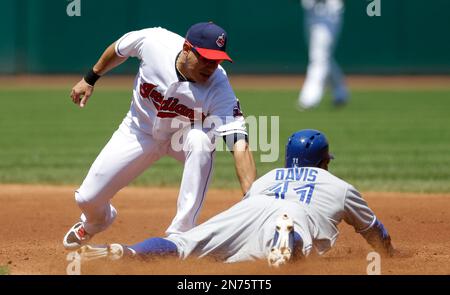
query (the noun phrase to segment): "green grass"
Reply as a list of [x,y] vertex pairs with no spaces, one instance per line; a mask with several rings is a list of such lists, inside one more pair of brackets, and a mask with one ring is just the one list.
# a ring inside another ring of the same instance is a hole
[[0,275],[9,275],[10,272],[9,271],[8,267],[3,265],[0,265]]
[[[450,89],[430,91],[353,91],[351,103],[343,109],[334,110],[327,96],[318,109],[306,112],[299,112],[294,108],[297,91],[236,91],[246,115],[279,116],[280,124],[279,137],[280,141],[278,162],[261,163],[259,150],[254,153],[259,175],[283,164],[285,139],[297,129],[312,128],[322,130],[328,135],[330,147],[336,158],[329,168],[336,175],[352,183],[362,190],[387,191],[450,192]],[[131,91],[112,91],[97,89],[87,108],[81,110],[70,101],[67,90],[0,90],[0,183],[22,183],[79,184],[87,172],[90,165],[119,124],[128,110]],[[179,186],[182,170],[179,163],[169,158],[163,158],[134,182],[135,185],[156,185]],[[239,187],[235,174],[232,158],[228,152],[218,152],[216,157],[215,174],[213,181],[215,187]]]

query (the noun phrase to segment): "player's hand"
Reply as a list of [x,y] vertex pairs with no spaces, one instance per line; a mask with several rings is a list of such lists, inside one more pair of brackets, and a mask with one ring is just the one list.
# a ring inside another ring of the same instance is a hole
[[72,88],[71,93],[71,97],[73,102],[78,105],[82,108],[86,105],[89,98],[92,94],[94,90],[94,87],[90,85],[83,79],[82,79]]

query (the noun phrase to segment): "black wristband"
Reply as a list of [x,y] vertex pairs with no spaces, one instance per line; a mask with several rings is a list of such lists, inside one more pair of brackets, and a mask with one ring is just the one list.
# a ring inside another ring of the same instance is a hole
[[85,74],[84,79],[89,85],[94,86],[96,82],[101,76],[97,74],[92,70],[94,69],[90,69],[86,75]]

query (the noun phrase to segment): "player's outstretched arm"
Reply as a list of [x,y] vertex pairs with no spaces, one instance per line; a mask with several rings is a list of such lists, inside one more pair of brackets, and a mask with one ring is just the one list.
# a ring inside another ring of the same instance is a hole
[[71,93],[71,97],[73,102],[83,108],[86,105],[89,98],[92,94],[94,90],[94,84],[98,78],[125,61],[128,57],[121,57],[116,54],[115,49],[115,42],[106,49],[100,58],[91,70],[72,88]]
[[349,224],[353,226],[357,232],[361,234],[374,249],[376,251],[382,255],[390,257],[394,255],[394,249],[391,243],[391,238],[388,232],[382,223],[375,215],[361,195],[353,186],[349,186],[344,204],[344,220]]
[[385,256],[392,257],[395,251],[393,247],[391,242],[391,238],[389,234],[382,223],[377,219],[372,227],[366,231],[360,233],[366,240],[374,249],[376,251]]
[[234,145],[233,149],[233,153],[236,171],[236,173],[240,182],[241,188],[245,195],[249,189],[256,178],[256,166],[253,157],[252,153],[249,148],[249,146],[245,139],[242,139],[237,141]]

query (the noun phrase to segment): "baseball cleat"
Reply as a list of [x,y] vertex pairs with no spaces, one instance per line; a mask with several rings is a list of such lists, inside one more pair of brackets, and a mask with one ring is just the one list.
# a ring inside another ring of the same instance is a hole
[[123,246],[119,244],[112,244],[108,245],[84,245],[79,249],[77,251],[78,255],[79,255],[82,262],[99,259],[105,258],[111,260],[117,260],[121,259],[124,255],[125,250]]
[[273,241],[272,246],[268,254],[268,262],[269,266],[274,267],[278,267],[282,265],[287,263],[291,258],[293,254],[294,242],[294,224],[292,218],[287,215],[288,214],[284,214],[277,218],[276,223],[276,229]]
[[64,247],[68,250],[75,250],[79,248],[84,244],[88,242],[92,237],[93,235],[88,234],[85,230],[82,222],[78,222],[68,231],[64,237],[63,242]]

